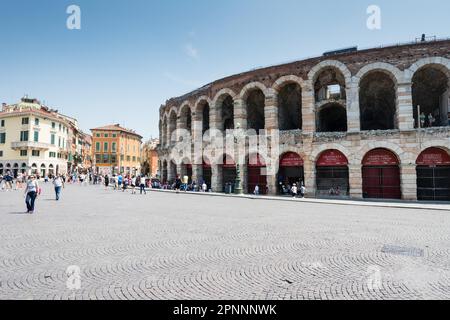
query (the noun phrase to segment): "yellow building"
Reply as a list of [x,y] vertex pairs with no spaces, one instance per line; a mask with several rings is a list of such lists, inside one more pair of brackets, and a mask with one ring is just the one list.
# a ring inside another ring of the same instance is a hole
[[4,174],[11,171],[16,177],[18,173],[35,174],[42,176],[67,172],[67,160],[69,155],[70,145],[70,122],[57,112],[43,105],[38,100],[25,97],[17,104],[11,105],[3,104],[0,114],[0,174]]
[[92,129],[92,145],[94,157],[93,157],[95,172],[102,174],[116,174],[120,173],[133,175],[140,174],[141,170],[141,152],[142,136],[131,130],[123,128],[118,124],[96,128]]

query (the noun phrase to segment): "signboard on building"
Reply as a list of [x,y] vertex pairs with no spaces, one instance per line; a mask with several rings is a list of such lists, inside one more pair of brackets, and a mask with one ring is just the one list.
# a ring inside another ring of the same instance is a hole
[[327,150],[322,153],[317,162],[317,166],[322,167],[330,167],[343,166],[347,166],[348,164],[348,160],[344,154],[337,150]]
[[417,160],[417,165],[424,166],[450,165],[450,156],[445,150],[438,148],[430,148],[421,153]]
[[384,149],[376,149],[371,151],[364,157],[363,161],[363,165],[366,166],[397,166],[399,163],[399,161],[395,154],[394,154],[388,150]]

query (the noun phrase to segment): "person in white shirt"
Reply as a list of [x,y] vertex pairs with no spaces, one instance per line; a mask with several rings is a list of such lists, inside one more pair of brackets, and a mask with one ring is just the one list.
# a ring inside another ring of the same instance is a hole
[[35,201],[38,195],[39,191],[39,185],[34,175],[31,175],[28,180],[26,184],[25,192],[24,194],[26,199],[25,200],[27,208],[27,213],[33,214],[35,209]]
[[62,188],[64,187],[64,182],[61,176],[59,174],[57,177],[56,175],[54,179],[53,180],[53,184],[55,189],[56,201],[59,201]]
[[146,176],[142,175],[140,181],[140,193],[141,195],[144,191],[144,194],[146,194],[146,189],[145,191],[146,183]]
[[260,186],[256,185],[254,191],[254,195],[259,195],[259,187]]
[[202,190],[203,192],[207,192],[207,186],[206,182],[203,182],[202,186]]
[[297,197],[298,193],[298,189],[296,184],[294,183],[291,189],[292,195],[294,198]]

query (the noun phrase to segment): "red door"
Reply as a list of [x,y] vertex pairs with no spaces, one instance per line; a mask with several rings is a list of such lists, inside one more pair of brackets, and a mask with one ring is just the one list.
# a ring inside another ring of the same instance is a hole
[[254,156],[250,157],[247,169],[247,179],[248,193],[253,194],[256,186],[259,186],[259,194],[267,194],[267,179],[266,175],[263,175],[265,166],[263,159],[259,156]]
[[397,156],[388,150],[382,149],[376,149],[369,152],[365,157],[363,161],[362,175],[363,181],[363,194],[364,198],[385,199],[401,199],[401,186],[399,162]]

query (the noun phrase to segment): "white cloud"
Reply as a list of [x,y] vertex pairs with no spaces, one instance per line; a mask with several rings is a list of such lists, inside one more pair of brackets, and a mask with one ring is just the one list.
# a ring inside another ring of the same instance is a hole
[[199,55],[198,50],[190,43],[188,43],[184,48],[185,52],[189,57],[194,59],[198,59]]

